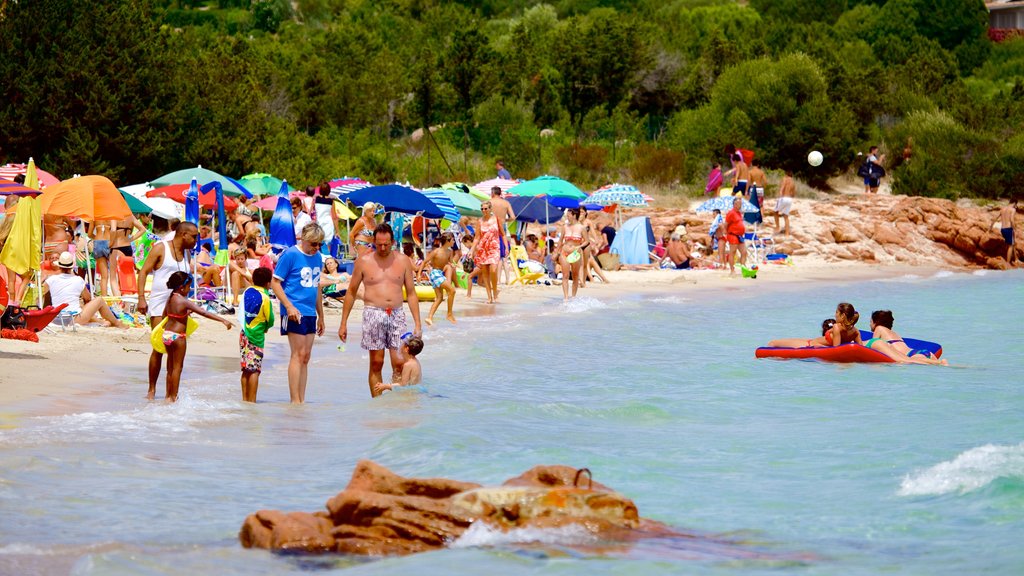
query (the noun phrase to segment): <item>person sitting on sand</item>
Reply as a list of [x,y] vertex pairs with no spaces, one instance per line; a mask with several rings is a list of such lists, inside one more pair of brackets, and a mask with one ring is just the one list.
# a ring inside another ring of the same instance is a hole
[[52,305],[56,307],[67,303],[65,310],[71,313],[77,313],[76,324],[85,325],[91,323],[95,315],[99,313],[102,319],[106,321],[107,326],[117,328],[127,328],[110,309],[103,298],[93,297],[87,287],[84,279],[72,273],[75,262],[74,256],[69,252],[65,251],[60,254],[57,263],[59,273],[47,277],[44,283],[49,292]]
[[238,247],[232,253],[232,257],[228,264],[232,294],[232,306],[239,306],[239,294],[248,288],[252,286],[254,282],[252,273],[249,269],[246,248]]
[[404,340],[400,350],[402,356],[405,360],[402,366],[400,378],[395,382],[389,383],[382,382],[375,385],[376,395],[399,386],[406,386],[420,384],[422,374],[420,363],[416,357],[423,350],[423,340],[417,337],[412,337]]
[[347,293],[348,283],[348,275],[339,271],[339,265],[337,259],[327,256],[324,260],[323,268],[321,272],[319,283],[323,296],[341,301]]
[[894,319],[892,312],[888,310],[877,310],[872,313],[870,325],[874,337],[864,342],[864,346],[880,351],[899,363],[911,363],[937,365],[948,365],[947,361],[936,358],[930,351],[923,349],[911,349],[906,343],[903,338],[892,330]]
[[165,322],[162,328],[162,342],[167,352],[166,398],[167,402],[175,402],[177,398],[182,368],[187,349],[187,325],[189,313],[194,313],[222,323],[229,330],[234,327],[232,322],[221,316],[208,312],[187,298],[192,286],[192,276],[183,270],[171,274],[167,281],[167,288],[171,293],[164,310]]
[[860,315],[850,303],[840,303],[837,307],[835,314],[835,323],[825,335],[813,339],[789,338],[773,340],[768,343],[768,347],[784,347],[788,348],[811,347],[823,347],[836,346],[851,342],[863,344],[859,330],[855,327]]
[[662,268],[677,269],[691,269],[691,264],[688,247],[687,245],[678,234],[674,233],[670,237],[666,252],[666,256],[662,263]]
[[428,326],[433,324],[432,318],[447,294],[447,312],[446,319],[452,323],[456,323],[453,311],[454,302],[456,291],[453,283],[455,271],[452,261],[454,257],[453,250],[454,239],[451,233],[445,232],[440,235],[440,245],[428,254],[417,271],[417,275],[421,274],[425,266],[429,266],[429,281],[435,292],[435,299],[431,306],[425,321]]

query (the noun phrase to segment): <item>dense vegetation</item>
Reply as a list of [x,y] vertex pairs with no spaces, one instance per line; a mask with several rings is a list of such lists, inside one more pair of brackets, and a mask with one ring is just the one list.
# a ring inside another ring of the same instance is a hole
[[[263,170],[301,184],[348,174],[376,181],[409,180],[416,184],[492,177],[494,160],[501,157],[518,178],[556,172],[589,189],[615,179],[671,190],[700,180],[728,143],[755,150],[766,167],[791,169],[806,180],[821,184],[857,163],[856,152],[878,142],[888,154],[895,191],[910,194],[992,197],[1024,189],[1024,39],[992,44],[987,38],[987,13],[981,0],[555,0],[549,5],[530,0],[288,0],[148,1],[2,0],[0,14],[0,161],[24,161],[30,155],[57,174],[103,173],[124,184],[143,181],[195,163],[234,175]],[[824,152],[827,162],[811,169],[804,159],[811,148]],[[903,164],[901,151],[912,142],[913,160]]]

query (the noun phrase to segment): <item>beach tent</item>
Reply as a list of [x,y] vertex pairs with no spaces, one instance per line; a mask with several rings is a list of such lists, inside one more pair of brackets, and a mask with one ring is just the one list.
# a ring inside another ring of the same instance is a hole
[[619,255],[621,264],[650,264],[650,258],[649,253],[654,249],[656,242],[649,217],[642,216],[632,218],[626,221],[616,235],[609,252]]

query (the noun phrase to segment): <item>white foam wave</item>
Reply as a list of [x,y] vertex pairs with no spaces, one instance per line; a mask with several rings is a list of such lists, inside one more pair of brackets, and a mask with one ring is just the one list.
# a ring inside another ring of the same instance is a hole
[[450,546],[454,548],[462,548],[537,543],[543,544],[568,546],[594,544],[598,538],[584,527],[573,524],[555,528],[520,528],[506,531],[486,525],[480,522],[475,522]]
[[685,303],[690,300],[687,298],[676,296],[665,296],[661,297],[657,297],[649,300],[654,303],[669,304],[681,304]]
[[583,296],[579,296],[563,302],[557,307],[557,311],[541,314],[542,316],[551,313],[563,314],[566,313],[580,313],[595,310],[609,308],[608,304],[592,297]]
[[946,270],[940,270],[933,275],[933,278],[939,279],[946,278],[954,276],[954,272]]
[[960,454],[954,459],[908,475],[902,480],[898,495],[905,496],[940,495],[955,492],[962,494],[968,493],[983,487],[1000,478],[1024,478],[1024,444],[1013,446],[986,445],[970,449]]
[[979,277],[988,275],[988,270],[982,269],[978,269],[980,270],[975,270],[972,274],[975,276],[979,276]]
[[199,399],[187,394],[182,394],[176,403],[168,404],[162,401],[152,402],[138,408],[123,411],[87,412],[51,417],[38,417],[27,421],[25,425],[16,429],[0,431],[0,444],[17,443],[31,443],[61,441],[103,441],[116,438],[150,439],[194,431],[207,426],[238,419],[244,417],[238,402]]

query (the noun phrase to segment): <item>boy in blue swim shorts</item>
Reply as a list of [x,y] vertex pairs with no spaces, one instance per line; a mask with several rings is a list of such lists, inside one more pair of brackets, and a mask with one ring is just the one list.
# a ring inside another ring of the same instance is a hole
[[453,263],[454,255],[453,249],[454,243],[454,238],[452,234],[445,232],[440,237],[440,245],[429,253],[417,272],[418,276],[424,266],[430,266],[429,279],[435,293],[435,298],[426,319],[427,325],[432,325],[433,316],[447,294],[447,313],[446,317],[452,324],[456,322],[453,312],[453,308],[455,296],[454,278],[455,270]]

